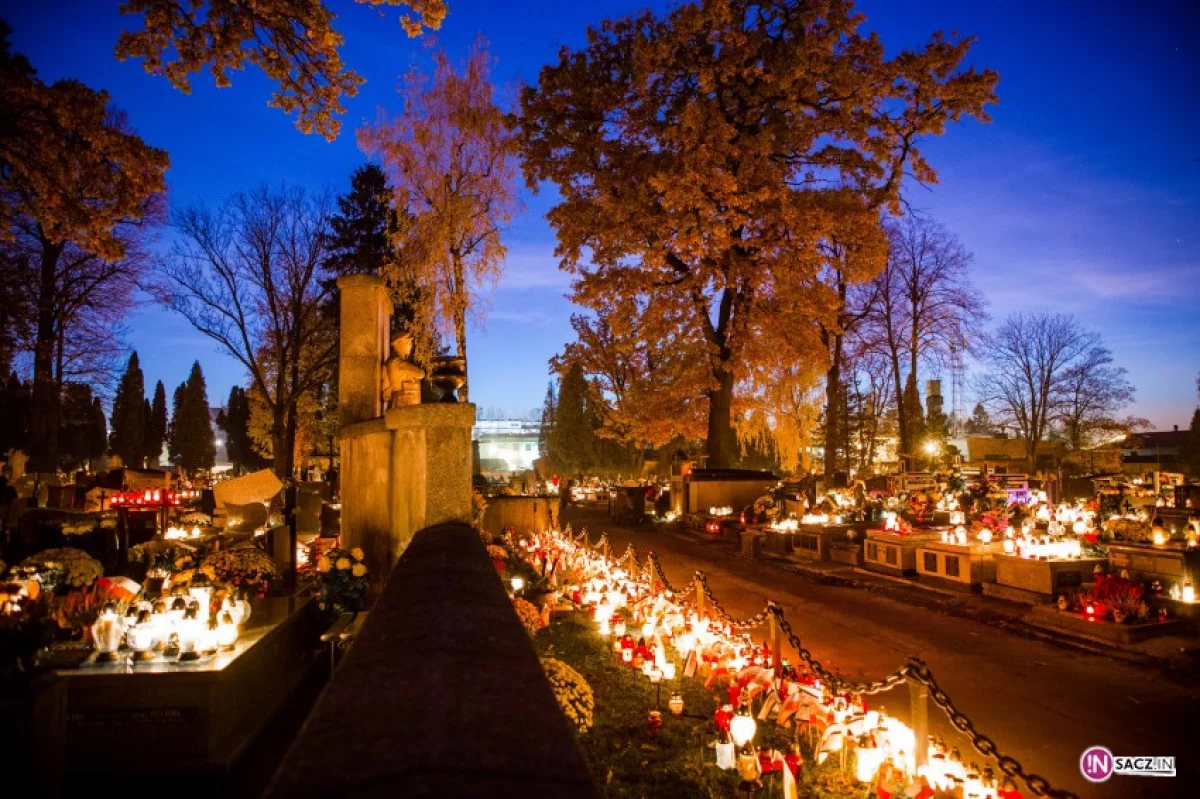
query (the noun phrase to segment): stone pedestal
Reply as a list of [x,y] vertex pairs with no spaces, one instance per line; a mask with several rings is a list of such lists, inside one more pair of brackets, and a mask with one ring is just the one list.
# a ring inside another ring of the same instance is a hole
[[407,406],[391,409],[381,418],[344,427],[340,434],[342,473],[342,536],[344,545],[363,547],[376,591],[415,533],[423,528],[447,522],[471,522],[471,430],[476,418],[474,404],[437,403]]
[[870,531],[864,547],[864,567],[870,570],[895,576],[904,576],[913,575],[916,571],[916,551],[938,539],[934,536],[927,534],[902,535],[880,531]]
[[504,530],[511,527],[519,534],[530,532],[542,533],[553,528],[552,512],[559,502],[558,497],[544,497],[538,496],[516,497],[497,496],[488,498],[481,525],[482,529],[499,536]]
[[827,561],[831,559],[831,546],[835,543],[849,542],[850,525],[802,524],[794,536],[795,552],[798,556],[811,560]]
[[1090,558],[1055,560],[1037,560],[999,553],[994,555],[996,563],[996,583],[984,585],[984,593],[1016,601],[1023,601],[1033,604],[1053,601],[1058,594],[1082,589],[1086,583],[1092,582],[1095,567],[1105,563],[1104,559]]
[[984,582],[995,580],[996,568],[993,556],[998,549],[997,545],[978,542],[961,545],[956,543],[932,542],[916,550],[917,571],[921,581],[963,589],[975,589]]
[[392,307],[384,280],[372,275],[349,275],[338,278],[337,283],[340,294],[339,388],[339,409],[343,425],[376,418],[382,414],[382,368],[388,352],[389,329]]

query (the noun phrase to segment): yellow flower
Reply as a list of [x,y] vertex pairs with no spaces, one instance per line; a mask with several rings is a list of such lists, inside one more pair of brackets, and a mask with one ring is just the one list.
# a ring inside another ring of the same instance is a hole
[[324,556],[320,556],[317,561],[317,570],[322,573],[330,571],[331,563],[328,557]]
[[357,561],[362,561],[364,558],[364,552],[360,547],[356,547],[351,550],[351,556]]
[[350,568],[351,564],[350,559],[345,557],[341,557],[336,561],[336,565],[337,569],[342,570],[346,570]]
[[361,563],[357,563],[353,565],[351,570],[354,577],[362,577],[366,575],[367,570],[365,566]]

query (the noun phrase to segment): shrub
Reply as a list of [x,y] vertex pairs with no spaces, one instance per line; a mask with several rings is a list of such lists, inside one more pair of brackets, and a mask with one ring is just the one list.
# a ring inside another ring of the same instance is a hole
[[585,733],[593,726],[594,697],[590,686],[584,677],[565,663],[554,658],[543,657],[541,663],[561,709],[573,726],[581,733]]

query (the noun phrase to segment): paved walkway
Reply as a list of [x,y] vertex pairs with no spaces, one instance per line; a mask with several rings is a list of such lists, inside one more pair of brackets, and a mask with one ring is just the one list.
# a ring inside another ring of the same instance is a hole
[[[1030,770],[1085,798],[1184,797],[1200,796],[1200,685],[1164,676],[1162,672],[1016,635],[985,623],[943,612],[938,598],[916,605],[873,591],[838,584],[739,557],[730,545],[696,538],[658,524],[630,530],[610,523],[602,507],[569,508],[565,518],[578,530],[586,526],[594,539],[606,531],[618,555],[631,543],[642,553],[654,549],[670,583],[684,586],[696,569],[705,570],[714,595],[734,617],[749,617],[762,609],[768,597],[780,603],[805,644],[824,665],[853,679],[874,679],[894,670],[912,655],[925,659],[945,691],[980,730]],[[1084,749],[1100,743],[1119,755],[1175,755],[1179,776],[1174,780],[1117,776],[1103,785],[1092,785],[1081,777],[1077,763]],[[936,707],[930,707],[931,730],[960,746],[966,760],[981,761],[965,737],[955,731]],[[890,713],[907,718],[909,701],[906,687],[875,697]]]

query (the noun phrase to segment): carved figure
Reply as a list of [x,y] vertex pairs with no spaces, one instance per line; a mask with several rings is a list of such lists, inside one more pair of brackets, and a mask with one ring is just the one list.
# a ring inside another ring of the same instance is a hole
[[425,376],[424,371],[409,360],[413,347],[413,340],[410,334],[400,334],[391,339],[393,354],[386,362],[383,377],[383,398],[390,408],[419,404],[421,393],[420,389],[421,381]]

